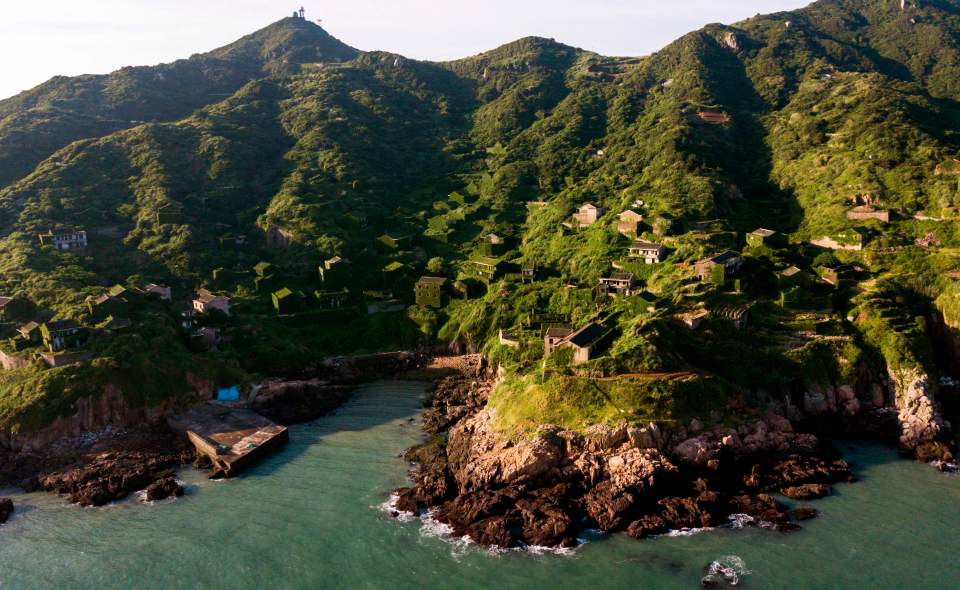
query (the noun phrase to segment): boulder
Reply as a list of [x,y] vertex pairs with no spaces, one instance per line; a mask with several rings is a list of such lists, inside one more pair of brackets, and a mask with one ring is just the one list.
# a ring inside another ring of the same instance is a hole
[[831,485],[816,483],[804,484],[799,486],[787,487],[781,489],[781,493],[789,498],[802,501],[820,498],[829,494],[832,490]]
[[182,497],[184,493],[184,489],[180,483],[173,477],[166,477],[147,486],[146,491],[146,501],[157,501],[172,497]]

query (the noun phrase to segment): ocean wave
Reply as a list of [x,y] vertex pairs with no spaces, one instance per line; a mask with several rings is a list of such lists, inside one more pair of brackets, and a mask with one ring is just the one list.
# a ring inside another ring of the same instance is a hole
[[420,536],[431,538],[437,538],[448,542],[451,546],[455,557],[461,556],[470,548],[480,550],[491,556],[499,556],[509,553],[528,553],[534,555],[549,555],[572,556],[580,546],[588,543],[588,539],[578,538],[576,547],[556,547],[533,545],[522,545],[518,547],[508,548],[493,546],[482,548],[478,545],[468,536],[457,537],[451,526],[436,519],[433,510],[429,510],[420,514],[398,510],[396,505],[400,497],[396,494],[391,494],[387,500],[373,508],[391,516],[401,522],[406,523],[420,520]]
[[670,530],[662,536],[671,537],[688,537],[713,530],[715,530],[711,527],[687,528],[685,527],[680,529]]
[[391,516],[401,522],[410,522],[416,520],[419,516],[418,514],[407,511],[402,511],[397,508],[397,503],[399,500],[399,494],[393,493],[386,501],[374,507],[382,512]]

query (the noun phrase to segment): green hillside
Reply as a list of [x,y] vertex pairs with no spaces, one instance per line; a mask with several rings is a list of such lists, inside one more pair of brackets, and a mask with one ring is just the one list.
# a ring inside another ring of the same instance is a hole
[[[33,427],[70,408],[70,399],[108,383],[163,374],[165,384],[146,396],[123,389],[144,403],[185,391],[187,376],[204,375],[223,383],[271,374],[301,374],[324,356],[439,343],[483,351],[506,367],[515,381],[498,395],[508,430],[521,431],[553,417],[570,425],[624,415],[610,409],[620,398],[636,419],[683,419],[722,409],[729,394],[760,405],[814,383],[847,383],[863,368],[908,364],[933,370],[925,321],[939,296],[953,289],[957,235],[960,109],[957,102],[960,3],[946,0],[919,3],[823,0],[801,10],[703,28],[644,58],[606,57],[541,38],[526,38],[477,56],[446,63],[421,62],[382,52],[356,52],[308,22],[289,17],[227,47],[166,66],[127,69],[105,76],[55,79],[0,104],[0,294],[31,303],[0,326],[3,350],[28,360],[43,347],[15,335],[24,321],[71,318],[92,329],[104,324],[89,302],[117,283],[130,288],[123,311],[133,325],[120,332],[99,328],[84,348],[92,358],[61,368],[27,367],[0,373],[0,427]],[[551,327],[579,328],[596,322],[591,359],[579,364],[568,347],[544,359],[543,334]],[[231,298],[231,316],[209,315],[184,328],[178,310],[201,286]],[[537,385],[544,401],[575,391],[576,404],[538,416],[531,403],[512,403],[510,395]],[[63,252],[41,243],[38,234],[69,227],[86,230],[89,243],[83,251]],[[730,249],[742,256],[740,267],[695,277],[695,261]],[[617,384],[615,397],[592,394],[583,377],[643,375],[642,386]],[[415,299],[415,283],[421,275],[447,277],[440,299]],[[649,265],[628,251],[636,238],[663,246],[663,260]],[[174,301],[168,305],[137,292],[150,282],[170,285]],[[605,209],[596,222],[580,227],[572,214],[587,201]],[[618,232],[618,214],[631,208],[643,217],[633,231]],[[616,273],[633,275],[627,291],[610,296],[611,285]],[[219,331],[216,344],[197,341],[202,326]],[[770,238],[746,238],[760,226],[780,233]],[[909,354],[897,354],[893,341],[913,343]]]

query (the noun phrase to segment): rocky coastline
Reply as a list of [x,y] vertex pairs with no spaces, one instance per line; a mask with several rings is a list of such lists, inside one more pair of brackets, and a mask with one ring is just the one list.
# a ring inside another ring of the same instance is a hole
[[[132,412],[115,410],[123,403],[118,392],[112,389],[104,393],[104,400],[86,400],[75,418],[59,422],[71,424],[71,434],[55,437],[53,431],[22,438],[31,444],[0,445],[0,484],[15,485],[27,491],[44,491],[57,494],[80,506],[102,506],[142,491],[145,502],[183,496],[184,490],[174,477],[177,469],[192,464],[199,468],[208,467],[207,462],[197,456],[192,445],[168,428],[161,412],[140,412],[136,421],[131,419]],[[270,378],[257,385],[249,407],[276,422],[287,425],[310,421],[333,411],[347,400],[360,383],[415,369],[423,364],[425,355],[415,352],[398,352],[325,359],[299,378]],[[212,395],[212,387],[207,383],[196,397],[207,399]],[[98,430],[75,430],[75,424],[104,425]],[[100,407],[106,408],[102,415],[92,410]],[[0,514],[6,504],[0,501]]]
[[466,536],[481,545],[503,548],[530,546],[574,547],[585,531],[623,532],[638,539],[674,531],[734,524],[789,532],[818,513],[813,507],[788,508],[773,495],[779,494],[803,503],[829,494],[834,483],[856,481],[849,466],[835,450],[812,434],[796,431],[790,420],[770,412],[736,428],[704,428],[698,423],[671,433],[651,424],[645,426],[593,427],[581,434],[545,425],[531,440],[507,441],[495,432],[485,402],[497,379],[494,369],[482,366],[475,371],[443,379],[437,385],[422,422],[430,439],[405,453],[412,464],[412,486],[395,490],[395,512],[429,517],[449,526],[456,537]]

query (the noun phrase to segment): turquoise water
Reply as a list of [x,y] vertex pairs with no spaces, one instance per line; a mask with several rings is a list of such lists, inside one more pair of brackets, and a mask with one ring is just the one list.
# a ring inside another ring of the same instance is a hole
[[417,522],[401,523],[389,518],[379,508],[389,490],[404,484],[406,465],[398,454],[421,438],[417,417],[425,387],[417,383],[383,382],[364,387],[335,415],[292,429],[291,443],[286,449],[235,480],[211,483],[200,474],[186,469],[187,496],[179,500],[146,505],[132,501],[95,509],[80,509],[46,494],[13,494],[19,512],[0,531],[0,588],[390,588],[559,588],[697,588],[705,565],[722,556],[738,555],[750,571],[741,586],[749,588],[833,589],[858,588],[960,588],[960,503],[960,477],[943,475],[926,466],[899,460],[893,451],[873,446],[851,446],[844,449],[862,483],[837,486],[835,495],[812,504],[824,514],[797,533],[783,534],[754,529],[710,531],[687,537],[665,537],[639,543],[623,536],[591,540],[571,555],[492,554],[464,543],[451,543]]

